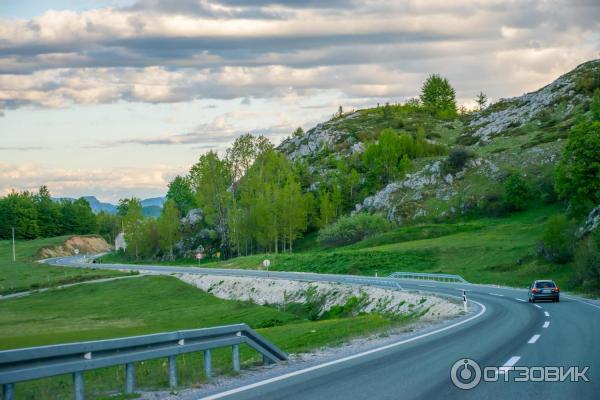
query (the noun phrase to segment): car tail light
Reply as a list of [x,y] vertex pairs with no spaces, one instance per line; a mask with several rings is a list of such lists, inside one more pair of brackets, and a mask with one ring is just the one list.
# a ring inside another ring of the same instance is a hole
[[558,286],[557,286],[553,289],[555,290],[553,291],[558,293],[560,290]]
[[537,293],[538,291],[538,289],[537,288],[533,288],[532,291],[533,293]]

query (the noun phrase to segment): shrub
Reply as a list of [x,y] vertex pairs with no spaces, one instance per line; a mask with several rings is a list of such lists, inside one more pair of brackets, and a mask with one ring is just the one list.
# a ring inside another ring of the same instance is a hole
[[322,246],[331,247],[351,244],[357,242],[375,234],[382,233],[390,229],[390,223],[384,218],[378,215],[362,214],[356,214],[358,215],[341,217],[338,221],[320,230],[318,240]]
[[495,192],[490,192],[485,194],[482,199],[478,208],[478,211],[482,214],[488,216],[497,217],[501,217],[507,214],[507,210],[505,204],[504,199],[501,193]]
[[596,89],[592,98],[590,106],[590,111],[591,109],[593,119],[596,121],[600,121],[600,89]]
[[600,202],[600,122],[594,122],[588,123],[584,122],[579,124],[570,131],[569,139],[563,150],[562,158],[557,170],[556,183],[556,190],[560,198],[568,201],[571,212],[576,216],[583,216]]
[[531,191],[529,186],[525,179],[520,175],[516,173],[512,173],[505,182],[504,203],[507,209],[513,211],[525,210],[531,197]]
[[448,173],[457,172],[463,169],[469,159],[473,158],[474,156],[473,152],[463,147],[459,146],[453,148],[449,153],[447,158],[444,163],[444,168]]
[[583,73],[577,78],[576,83],[576,89],[580,92],[591,94],[596,89],[600,88],[600,69],[596,68],[587,71]]
[[582,240],[575,255],[576,266],[575,267],[575,278],[577,282],[584,290],[598,294],[600,291],[600,231],[597,230],[594,234],[590,235]]
[[539,246],[538,253],[550,262],[557,263],[565,263],[573,260],[575,245],[575,227],[573,223],[567,219],[567,217],[561,214],[550,218],[547,223]]

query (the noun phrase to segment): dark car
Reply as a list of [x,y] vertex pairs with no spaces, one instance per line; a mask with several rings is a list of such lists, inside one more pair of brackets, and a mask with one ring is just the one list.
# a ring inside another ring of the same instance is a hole
[[548,280],[537,280],[529,287],[528,298],[529,296],[529,301],[534,303],[539,300],[550,300],[554,302],[559,302],[560,298],[560,290],[554,281]]

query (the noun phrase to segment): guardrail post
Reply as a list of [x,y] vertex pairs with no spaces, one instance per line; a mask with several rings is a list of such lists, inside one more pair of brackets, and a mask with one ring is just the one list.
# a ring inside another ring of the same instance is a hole
[[82,371],[78,371],[73,373],[73,377],[74,395],[75,400],[84,400],[84,384],[83,373]]
[[240,361],[239,346],[240,345],[236,344],[232,346],[232,354],[233,364],[233,368],[235,372],[239,372],[240,370]]
[[168,360],[169,374],[169,384],[171,388],[175,388],[177,385],[176,363],[176,355],[171,355],[173,356],[169,356]]
[[263,363],[264,365],[268,365],[273,363],[270,358],[269,358],[263,354],[262,357]]
[[2,399],[5,400],[14,400],[14,384],[12,383],[2,384]]
[[130,394],[134,392],[135,380],[135,367],[133,363],[127,363],[126,366],[126,373],[125,392],[126,394]]
[[204,369],[207,380],[212,378],[212,358],[211,349],[206,349],[208,350],[204,350]]

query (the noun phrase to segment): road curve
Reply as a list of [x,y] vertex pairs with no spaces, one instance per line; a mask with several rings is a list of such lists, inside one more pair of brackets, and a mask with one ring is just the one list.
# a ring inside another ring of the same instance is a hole
[[[496,399],[519,398],[567,399],[596,399],[600,390],[600,307],[579,297],[562,295],[560,303],[528,303],[526,290],[464,283],[449,283],[290,272],[283,272],[141,265],[105,264],[84,263],[81,256],[46,260],[46,264],[62,266],[145,271],[164,274],[187,273],[239,276],[257,276],[286,279],[368,284],[389,287],[398,285],[407,290],[414,290],[456,296],[467,290],[468,298],[482,305],[486,309],[478,312],[477,317],[443,330],[358,356],[263,381],[244,387],[233,387],[207,398],[246,399],[436,399]],[[515,370],[498,376],[498,382],[482,382],[473,389],[463,390],[453,385],[450,376],[451,367],[456,361],[465,358],[473,359],[482,366],[501,366],[505,365],[552,367],[589,367],[585,375],[589,381],[569,382],[515,382]]]

